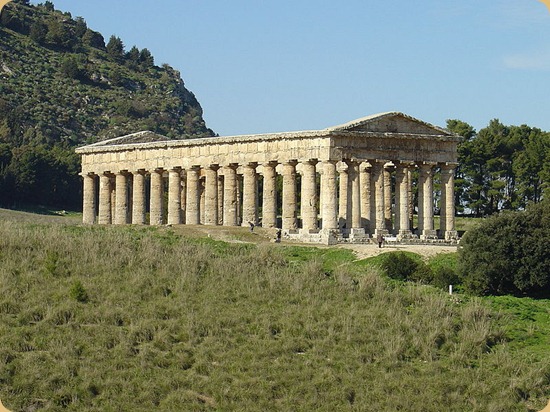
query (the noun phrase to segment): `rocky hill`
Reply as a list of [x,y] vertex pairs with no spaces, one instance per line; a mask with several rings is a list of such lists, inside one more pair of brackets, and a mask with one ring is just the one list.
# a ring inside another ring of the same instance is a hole
[[16,0],[4,7],[0,19],[0,191],[0,205],[9,207],[25,204],[40,204],[78,209],[80,184],[77,174],[79,160],[73,153],[76,146],[142,130],[150,130],[174,138],[213,136],[213,131],[207,128],[202,117],[202,110],[193,93],[186,89],[178,71],[166,64],[155,66],[154,58],[147,49],[126,48],[122,39],[112,36],[107,42],[103,35],[89,28],[83,18],[56,10],[53,3],[48,1],[36,6],[30,5],[28,0]]

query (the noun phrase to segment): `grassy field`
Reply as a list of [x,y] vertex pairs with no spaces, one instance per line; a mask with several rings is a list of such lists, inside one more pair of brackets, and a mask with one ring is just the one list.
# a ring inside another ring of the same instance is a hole
[[[452,297],[432,287],[386,280],[371,263],[356,260],[350,250],[243,242],[267,237],[241,228],[225,234],[227,242],[203,236],[198,229],[187,234],[180,228],[84,227],[74,224],[71,217],[39,216],[0,211],[0,398],[12,411],[387,411],[539,411],[550,397],[549,302],[506,298],[480,299],[457,295]],[[431,264],[449,264],[455,257],[438,255]]]

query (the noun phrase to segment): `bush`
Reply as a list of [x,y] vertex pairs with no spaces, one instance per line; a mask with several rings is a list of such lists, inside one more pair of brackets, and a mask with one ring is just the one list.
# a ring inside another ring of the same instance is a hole
[[489,218],[472,230],[466,233],[461,242],[462,247],[459,254],[459,272],[466,291],[480,295],[501,295],[510,294],[519,296],[550,297],[550,250],[547,246],[550,242],[550,200],[528,207],[525,211],[504,213]]
[[431,269],[421,260],[419,256],[410,253],[402,252],[393,252],[382,255],[381,264],[381,268],[390,278],[404,281],[408,280],[426,283],[431,283],[433,276]]

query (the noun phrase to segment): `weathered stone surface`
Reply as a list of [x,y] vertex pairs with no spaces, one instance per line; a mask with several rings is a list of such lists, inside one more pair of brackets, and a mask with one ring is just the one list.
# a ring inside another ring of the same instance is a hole
[[[449,240],[457,239],[454,227],[454,169],[457,159],[457,147],[460,137],[440,128],[397,112],[389,112],[362,118],[323,130],[180,140],[171,140],[151,132],[141,132],[79,148],[77,152],[82,155],[82,175],[84,180],[83,223],[120,224],[145,224],[145,202],[150,204],[150,224],[163,224],[164,180],[168,177],[168,224],[248,225],[261,223],[266,227],[275,227],[280,224],[286,236],[314,242],[333,242],[337,239],[363,242],[366,236],[393,230],[401,239],[413,237],[410,224],[415,206],[412,202],[412,169],[420,169],[418,204],[419,235],[426,240],[435,239],[433,177],[435,167],[442,170],[440,237]],[[145,180],[150,182],[149,199],[146,199]],[[277,175],[282,175],[282,188],[277,188]],[[318,232],[319,219],[323,230]],[[262,199],[261,208],[258,201],[260,195]],[[300,222],[297,208],[300,204]]]

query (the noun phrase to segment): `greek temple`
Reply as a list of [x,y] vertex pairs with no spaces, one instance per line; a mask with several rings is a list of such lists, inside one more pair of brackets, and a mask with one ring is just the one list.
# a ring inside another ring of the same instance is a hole
[[390,112],[368,116],[341,125],[320,130],[175,140],[147,131],[95,143],[76,149],[82,158],[83,196],[83,224],[184,225],[260,226],[280,229],[283,238],[312,243],[366,242],[380,234],[404,242],[454,242],[457,238],[455,226],[454,174],[457,163],[457,144],[462,138],[446,130],[398,112]]

